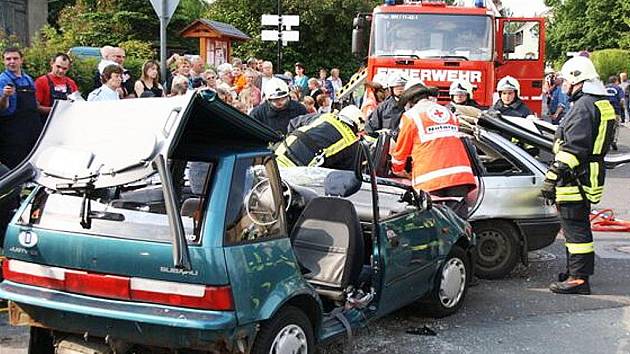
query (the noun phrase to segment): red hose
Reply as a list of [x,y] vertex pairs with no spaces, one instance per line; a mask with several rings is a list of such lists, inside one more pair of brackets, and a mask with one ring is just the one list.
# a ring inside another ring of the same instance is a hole
[[590,220],[591,226],[592,231],[615,232],[630,232],[630,221],[620,220],[615,219],[613,209],[603,209],[603,210],[591,212]]

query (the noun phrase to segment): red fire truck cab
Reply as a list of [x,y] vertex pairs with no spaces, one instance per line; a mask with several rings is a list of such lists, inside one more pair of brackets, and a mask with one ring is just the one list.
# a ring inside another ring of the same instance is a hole
[[474,87],[474,98],[482,107],[490,107],[498,97],[495,91],[496,84],[503,77],[509,75],[519,80],[521,87],[520,96],[534,112],[541,113],[542,91],[544,72],[544,18],[504,18],[491,1],[486,5],[485,1],[459,1],[460,6],[451,6],[442,1],[385,0],[385,4],[376,7],[371,14],[359,14],[353,23],[353,52],[358,55],[365,55],[365,42],[363,32],[371,24],[367,62],[368,80],[380,72],[388,73],[398,70],[402,71],[410,78],[419,78],[428,85],[439,87],[439,103],[449,102],[449,86],[454,80],[461,79],[469,81]]

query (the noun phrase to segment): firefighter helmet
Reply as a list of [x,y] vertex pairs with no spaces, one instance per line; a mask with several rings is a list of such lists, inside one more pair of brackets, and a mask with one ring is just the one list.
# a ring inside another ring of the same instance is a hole
[[377,84],[381,85],[381,87],[385,89],[388,88],[389,84],[388,82],[388,78],[386,74],[382,72],[378,73],[372,78],[372,82]]
[[282,80],[274,77],[269,80],[264,86],[264,92],[266,99],[270,100],[275,99],[283,98],[289,96],[289,89],[286,83]]
[[510,90],[515,91],[517,95],[520,91],[520,85],[517,79],[514,78],[510,76],[505,76],[498,82],[497,87],[497,92],[500,93],[503,91]]
[[349,125],[354,125],[359,131],[363,129],[363,115],[361,111],[357,106],[353,105],[348,105],[342,109],[337,115],[341,121]]
[[459,79],[461,80],[456,80],[451,83],[449,90],[449,95],[454,96],[452,95],[461,94],[466,94],[470,97],[474,96],[473,95],[473,86],[468,81]]
[[408,78],[400,72],[396,71],[392,72],[394,73],[389,74],[388,79],[388,86],[391,88],[398,86],[405,86],[408,81]]
[[598,79],[599,76],[592,62],[589,58],[582,56],[577,56],[568,60],[563,66],[561,70],[562,76],[569,84],[574,85],[581,82],[588,80]]

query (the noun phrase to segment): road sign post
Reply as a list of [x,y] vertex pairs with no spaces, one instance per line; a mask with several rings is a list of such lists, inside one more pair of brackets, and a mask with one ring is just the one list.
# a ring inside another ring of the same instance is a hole
[[167,38],[166,29],[178,5],[180,0],[150,0],[155,12],[159,19],[160,23],[160,55],[161,77],[162,80],[166,80],[166,56]]
[[281,15],[281,8],[280,1],[278,1],[278,15],[262,15],[261,22],[262,26],[276,27],[276,30],[261,30],[261,39],[264,41],[277,41],[277,72],[281,74],[282,54],[282,45],[286,46],[288,42],[299,41],[299,31],[291,30],[291,27],[297,27],[299,24],[299,16],[295,15]]

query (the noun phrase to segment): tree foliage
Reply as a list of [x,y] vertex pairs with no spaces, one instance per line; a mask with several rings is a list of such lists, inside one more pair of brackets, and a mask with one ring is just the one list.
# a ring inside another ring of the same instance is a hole
[[[313,76],[319,67],[339,67],[344,75],[349,76],[360,64],[351,54],[352,21],[358,12],[371,12],[375,6],[383,2],[379,0],[330,0],[312,1],[282,0],[282,14],[300,15],[300,42],[289,42],[288,46],[283,48],[283,57],[282,61],[284,70],[292,70],[294,62],[301,61],[307,66],[307,75]],[[236,55],[244,58],[254,56],[269,60],[275,63],[277,50],[275,42],[262,42],[260,36],[261,28],[260,21],[263,14],[277,14],[277,0],[252,1],[248,0],[218,0],[211,5],[207,14],[208,18],[232,24],[249,35],[254,39],[239,45],[235,48]]]
[[545,4],[553,8],[553,15],[549,22],[547,33],[547,52],[549,59],[556,60],[565,58],[566,52],[572,51],[589,50],[589,51],[613,48],[630,49],[630,3],[626,0],[545,0]]

